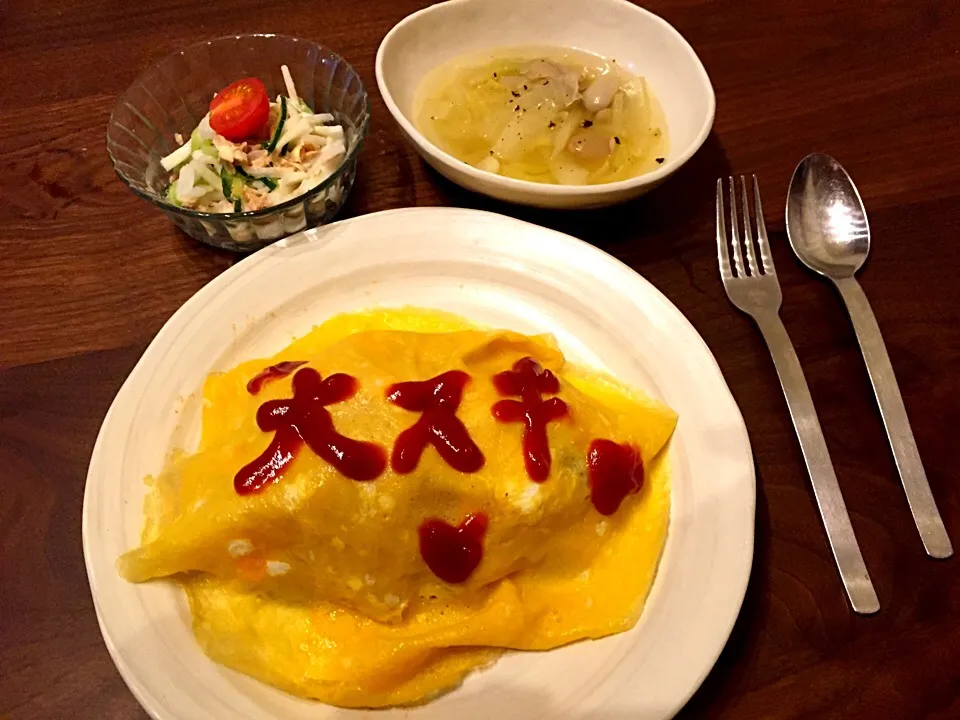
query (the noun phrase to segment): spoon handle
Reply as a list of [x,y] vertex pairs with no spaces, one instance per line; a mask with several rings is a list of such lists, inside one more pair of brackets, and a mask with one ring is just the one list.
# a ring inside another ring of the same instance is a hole
[[776,312],[753,316],[769,348],[801,447],[813,490],[832,552],[851,605],[857,614],[871,614],[879,611],[879,602],[854,532],[803,371],[793,345],[782,322]]
[[949,558],[953,553],[953,549],[926,476],[891,362],[876,319],[866,296],[856,279],[852,277],[833,280],[847,307],[875,393],[908,502],[927,554],[936,558]]

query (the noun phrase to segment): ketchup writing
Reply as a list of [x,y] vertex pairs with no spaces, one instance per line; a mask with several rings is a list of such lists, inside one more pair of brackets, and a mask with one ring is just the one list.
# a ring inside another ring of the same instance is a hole
[[470,378],[467,373],[460,371],[449,371],[429,380],[398,383],[387,388],[388,401],[404,409],[422,413],[419,420],[400,434],[395,443],[390,463],[395,472],[402,474],[412,472],[416,467],[427,444],[433,445],[443,460],[457,471],[469,473],[476,472],[483,467],[485,460],[483,454],[474,442],[456,412],[461,402],[463,391]]
[[541,393],[554,394],[559,393],[559,381],[551,371],[543,368],[532,358],[528,357],[517,361],[511,370],[499,373],[493,377],[494,386],[501,395],[520,396],[520,400],[502,400],[493,405],[492,412],[495,418],[502,422],[521,422],[525,424],[523,439],[524,460],[527,473],[531,480],[540,483],[548,478],[551,466],[551,459],[547,436],[547,423],[568,416],[568,408],[565,402],[558,398],[551,398],[545,401],[541,398]]
[[246,389],[251,395],[255,395],[259,393],[267,383],[287,376],[301,366],[306,364],[307,361],[283,361],[262,370],[248,382]]
[[323,380],[319,372],[312,368],[302,368],[293,377],[293,398],[288,400],[272,400],[260,405],[257,414],[257,423],[262,431],[275,433],[273,440],[260,456],[242,468],[235,476],[234,482],[236,493],[243,495],[259,492],[269,483],[279,480],[285,468],[297,455],[304,443],[314,452],[348,478],[359,481],[373,480],[384,471],[386,463],[386,454],[383,448],[373,443],[354,440],[337,433],[326,405],[342,402],[354,396],[357,390],[357,379],[345,374],[334,374]]
[[457,584],[466,581],[481,562],[483,554],[483,542],[488,526],[488,517],[481,512],[467,516],[459,526],[453,526],[441,519],[431,518],[424,521],[419,528],[419,542],[421,556],[432,572],[440,579],[448,583]]

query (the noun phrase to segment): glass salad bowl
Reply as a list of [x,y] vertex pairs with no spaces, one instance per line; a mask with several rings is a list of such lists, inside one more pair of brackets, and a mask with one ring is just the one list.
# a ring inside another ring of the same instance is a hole
[[[107,125],[107,148],[117,175],[137,194],[161,208],[176,225],[193,238],[213,246],[241,252],[254,251],[292,233],[328,222],[337,214],[353,185],[358,155],[369,127],[369,98],[357,72],[338,55],[317,43],[292,37],[260,34],[227,37],[197,44],[173,54],[145,72],[120,96]],[[300,96],[317,112],[329,112],[343,128],[347,151],[334,173],[308,192],[271,207],[245,212],[214,213],[185,208],[170,202],[166,196],[171,176],[161,165],[161,159],[177,148],[176,134],[187,139],[206,114],[213,96],[232,82],[249,76],[261,79],[271,100],[285,91],[281,65],[287,66]]]

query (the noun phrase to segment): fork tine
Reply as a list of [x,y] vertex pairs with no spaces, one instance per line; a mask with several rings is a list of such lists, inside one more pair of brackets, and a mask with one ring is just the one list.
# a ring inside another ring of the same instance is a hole
[[716,230],[718,250],[718,256],[721,278],[725,280],[733,277],[730,264],[728,239],[726,231],[724,215],[723,192],[722,179],[718,178],[717,183],[716,208]]
[[743,261],[738,226],[737,203],[735,183],[734,178],[730,175],[729,180],[730,214],[731,214],[731,236],[732,240],[734,264],[737,277],[741,278],[746,277]]
[[740,183],[741,187],[744,235],[744,248],[750,275],[755,277],[759,275],[759,270],[753,244],[753,234],[751,229],[750,214],[747,186],[744,176],[740,176]]
[[753,174],[754,197],[754,201],[756,213],[757,229],[757,236],[760,254],[765,274],[776,275],[775,267],[773,261],[766,229],[757,177]]

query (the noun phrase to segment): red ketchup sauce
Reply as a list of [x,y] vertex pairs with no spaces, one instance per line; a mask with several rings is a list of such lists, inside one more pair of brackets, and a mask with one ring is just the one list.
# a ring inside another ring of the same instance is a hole
[[462,399],[464,388],[470,381],[470,375],[461,371],[449,371],[428,380],[397,383],[387,388],[387,401],[404,409],[422,414],[415,424],[405,430],[397,437],[391,459],[391,467],[399,474],[411,473],[416,467],[427,445],[432,445],[446,463],[456,470],[466,473],[477,472],[484,466],[485,458],[470,436],[468,431],[456,414]]
[[234,484],[237,493],[243,495],[259,492],[268,484],[279,480],[285,469],[305,444],[316,454],[348,478],[359,481],[373,480],[382,473],[386,465],[386,451],[374,443],[358,441],[339,434],[334,428],[332,418],[325,406],[345,401],[355,395],[358,386],[355,378],[344,374],[334,374],[325,379],[314,368],[302,368],[293,377],[293,398],[285,400],[274,400],[263,403],[257,411],[257,423],[262,431],[275,433],[273,439],[265,451],[236,474]]
[[440,579],[447,583],[458,584],[467,580],[481,562],[483,555],[483,543],[488,526],[488,517],[482,513],[476,513],[467,516],[458,526],[453,526],[441,519],[431,518],[424,521],[419,528],[419,543],[421,556],[432,572]]
[[614,515],[627,495],[640,491],[644,481],[644,469],[640,452],[637,447],[629,444],[619,444],[607,439],[595,439],[589,446],[587,456],[588,480],[592,502],[597,511],[606,516]]
[[492,406],[492,415],[501,422],[524,422],[523,448],[526,471],[532,481],[542,483],[548,478],[551,466],[551,458],[547,435],[547,423],[561,419],[569,414],[567,404],[559,398],[542,399],[541,394],[555,394],[559,392],[559,382],[555,375],[532,358],[526,357],[516,362],[511,370],[502,372],[494,376],[493,383],[499,394],[507,396],[519,396],[521,400],[500,400]]
[[265,368],[252,378],[247,384],[246,389],[252,395],[257,395],[263,388],[268,383],[287,376],[301,366],[306,364],[307,361],[284,361]]

